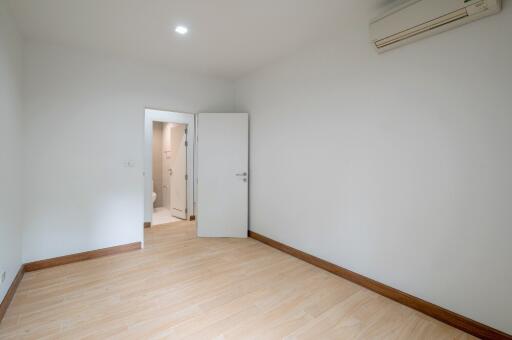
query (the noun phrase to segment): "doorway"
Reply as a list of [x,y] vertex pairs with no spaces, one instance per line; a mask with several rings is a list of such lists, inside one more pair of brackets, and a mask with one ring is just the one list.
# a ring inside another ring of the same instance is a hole
[[194,161],[195,116],[191,114],[149,109],[145,109],[145,116],[144,199],[144,227],[150,227],[156,225],[166,224],[182,220],[194,219],[194,188],[193,184],[194,172]]
[[[150,109],[145,110],[144,200],[144,228],[151,227],[154,216],[153,196],[154,182],[153,168],[160,169],[160,164],[153,165],[153,137],[159,133],[153,131],[154,122],[162,122],[162,137],[169,132],[171,146],[162,145],[162,168],[169,173],[162,172],[161,193],[162,199],[159,204],[169,207],[171,217],[182,219],[195,220],[196,234],[200,237],[223,237],[246,238],[248,230],[248,196],[249,180],[248,157],[248,113],[206,113],[190,114]],[[154,230],[147,230],[148,236],[159,230],[166,229],[166,224]],[[181,195],[186,195],[184,200],[179,198],[180,190],[173,192],[173,188],[181,187]],[[174,149],[173,144],[177,146],[184,145],[184,150]],[[187,164],[184,169],[177,166],[179,162]],[[141,227],[142,239],[146,233]],[[165,157],[168,150],[171,157]],[[175,162],[171,155],[177,155]],[[165,182],[167,177],[170,182]],[[163,201],[168,198],[169,202]]]
[[187,170],[187,150],[188,146],[187,137],[187,125],[183,124],[154,121],[153,126],[152,155],[152,182],[153,190],[152,194],[153,206],[153,213],[151,225],[161,225],[187,219],[187,187],[186,183],[188,179]]

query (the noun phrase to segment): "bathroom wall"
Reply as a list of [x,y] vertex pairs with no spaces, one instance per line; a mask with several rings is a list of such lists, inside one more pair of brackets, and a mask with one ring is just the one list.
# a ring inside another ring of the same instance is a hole
[[171,123],[157,122],[153,122],[153,160],[152,164],[153,182],[154,191],[157,195],[157,199],[155,202],[154,207],[163,207],[169,210],[171,209],[170,200],[170,192],[171,186],[169,172],[171,159],[170,156],[171,128],[175,125]]
[[153,136],[152,153],[153,165],[152,169],[153,187],[153,191],[157,194],[157,198],[154,204],[154,207],[163,207],[163,197],[162,168],[163,150],[162,146],[163,140],[163,122],[153,122]]
[[169,174],[169,170],[171,167],[171,160],[170,156],[171,144],[171,128],[175,125],[171,123],[163,123],[162,138],[161,142],[162,144],[162,152],[165,152],[162,156],[162,163],[160,169],[161,169],[162,183],[162,192],[163,198],[162,203],[162,207],[164,207],[170,211],[171,209],[171,203],[170,201],[171,197],[170,193],[171,187],[171,183]]
[[21,222],[21,174],[22,136],[21,125],[22,121],[21,108],[21,77],[22,41],[11,18],[6,1],[0,0],[0,165],[0,277],[4,271],[6,275],[5,280],[0,286],[0,302],[2,301],[22,263]]
[[133,61],[84,50],[33,42],[25,44],[24,73],[24,100],[26,152],[23,156],[30,167],[26,167],[26,197],[24,209],[25,220],[23,232],[23,260],[27,262],[139,241],[143,241],[144,205],[144,175],[144,167],[143,163],[145,108],[158,108],[181,112],[233,111],[234,89],[231,81],[192,74],[157,66],[150,66]]

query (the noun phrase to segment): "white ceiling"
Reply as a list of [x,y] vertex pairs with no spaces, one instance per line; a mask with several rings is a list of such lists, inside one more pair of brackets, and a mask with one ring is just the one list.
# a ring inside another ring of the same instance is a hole
[[[11,0],[10,5],[23,35],[29,39],[73,47],[86,48],[151,63],[222,77],[235,78],[293,52],[317,39],[348,27],[353,20],[370,20],[366,15],[361,19],[361,13],[366,14],[369,10],[390,0]],[[174,33],[174,27],[179,24],[189,27],[189,34],[181,36]]]

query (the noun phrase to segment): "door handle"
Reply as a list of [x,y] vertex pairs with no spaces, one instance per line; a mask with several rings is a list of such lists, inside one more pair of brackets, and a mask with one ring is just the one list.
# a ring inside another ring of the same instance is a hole
[[242,173],[236,174],[236,176],[245,177],[248,175],[247,172]]

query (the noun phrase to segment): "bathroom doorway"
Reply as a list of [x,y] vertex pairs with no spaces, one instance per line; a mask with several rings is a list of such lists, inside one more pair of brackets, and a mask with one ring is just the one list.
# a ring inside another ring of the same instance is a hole
[[145,219],[144,228],[186,220],[194,219],[194,154],[195,118],[193,114],[189,114],[158,110],[146,109],[145,116],[145,165],[144,178],[145,184],[144,215]]
[[[171,207],[168,214],[173,218],[194,220],[195,234],[200,237],[230,237],[243,238],[247,237],[248,223],[248,196],[249,182],[248,153],[249,117],[247,113],[207,113],[189,114],[150,109],[146,109],[144,127],[144,227],[149,228],[162,222],[153,219],[159,215],[154,213],[159,204]],[[180,200],[173,199],[172,188],[181,185],[173,182],[174,171],[181,171],[173,166],[166,166],[165,162],[175,163],[163,156],[168,150],[172,154],[180,154],[179,150],[173,149],[172,144],[185,146],[182,158],[176,160],[186,164],[185,176],[179,175],[175,178],[181,180],[185,179],[186,207],[183,215],[183,205],[179,205]],[[159,136],[159,132],[153,130],[155,122],[169,124],[161,127],[162,137],[170,130],[171,147],[163,145],[158,154],[162,154],[162,164],[153,164],[153,135]],[[172,169],[169,179],[170,190],[166,192],[164,187],[167,174],[160,170],[153,175],[153,168],[160,169],[161,167],[165,170]],[[147,235],[154,235],[153,231],[141,227],[142,240]],[[154,189],[161,187],[160,201],[154,207],[153,198],[157,203],[158,193],[153,194]],[[161,184],[153,184],[157,180],[157,173],[161,174]],[[163,223],[164,230],[173,223]],[[163,229],[159,226],[155,231]],[[168,197],[170,202],[164,202]],[[184,225],[180,223],[173,226]],[[174,132],[175,127],[178,132]]]
[[153,123],[152,161],[153,165],[152,170],[153,190],[152,194],[153,206],[153,215],[151,225],[161,225],[187,219],[187,170],[187,126],[183,124],[155,121]]

